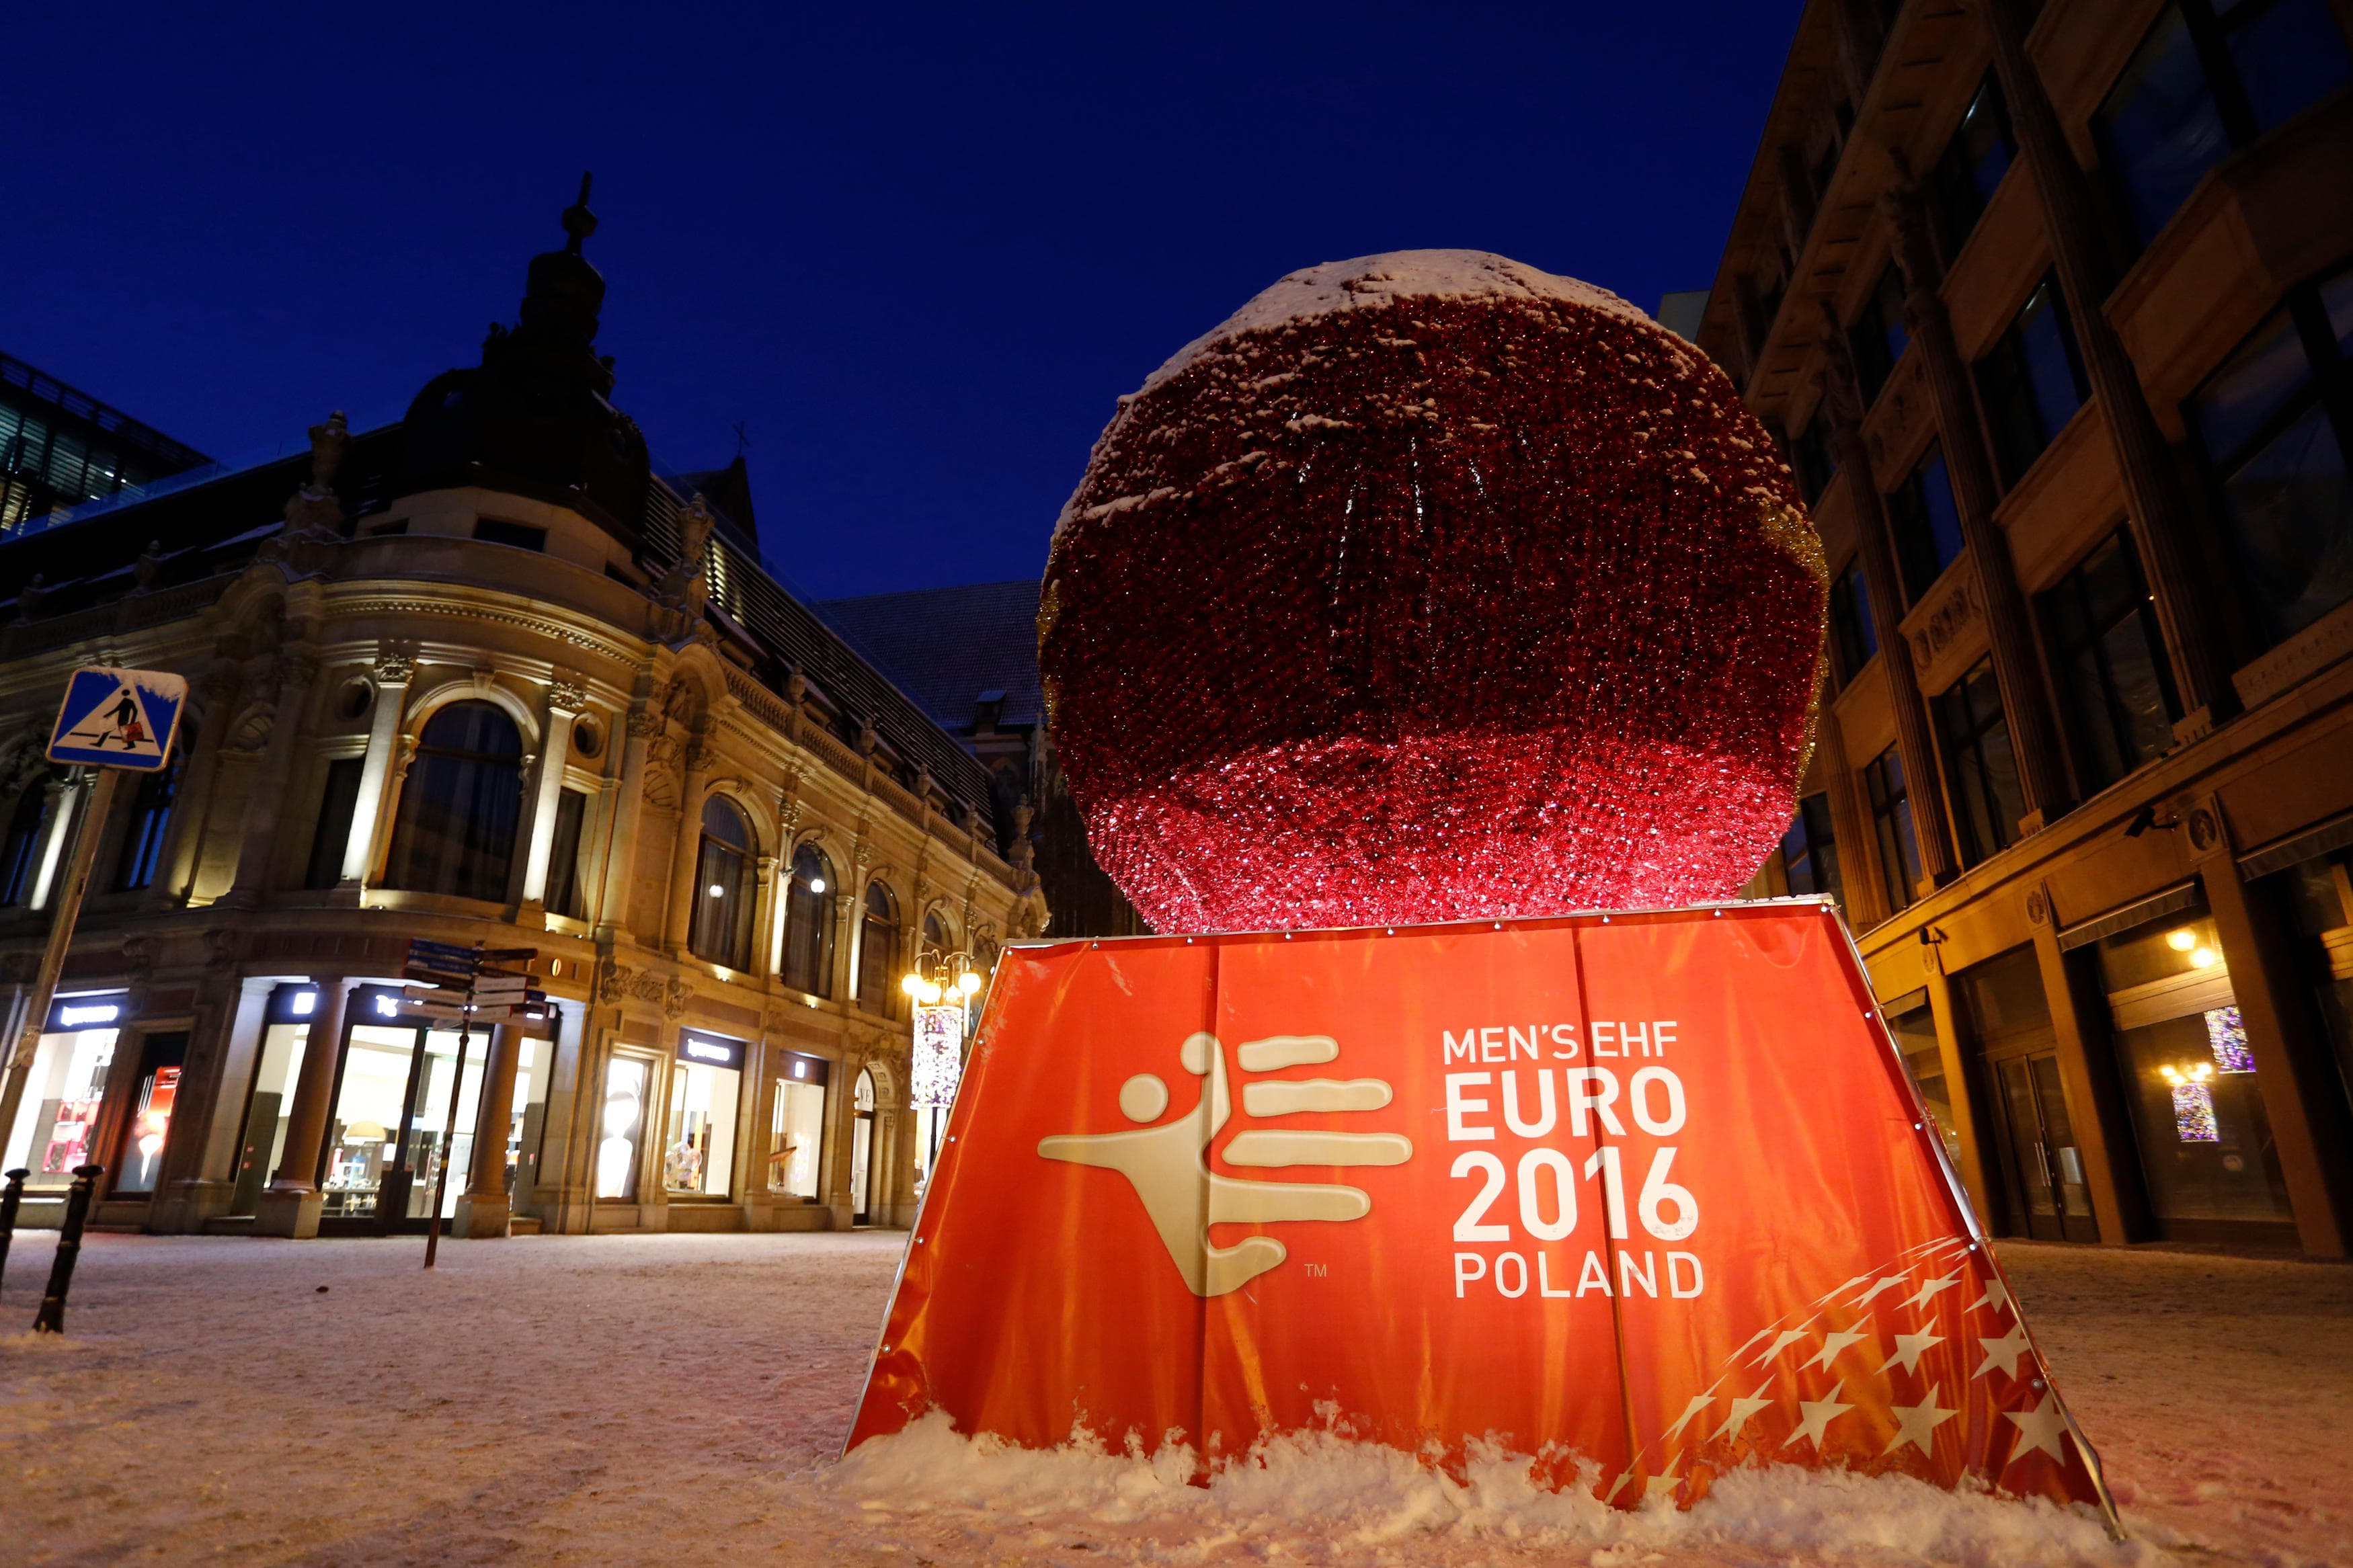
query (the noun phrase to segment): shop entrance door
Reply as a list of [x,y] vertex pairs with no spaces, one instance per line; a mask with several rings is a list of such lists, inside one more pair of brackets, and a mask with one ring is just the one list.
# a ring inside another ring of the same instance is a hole
[[2040,1053],[2011,1058],[1991,1064],[1997,1079],[2000,1133],[2009,1184],[2013,1231],[2043,1240],[2096,1241],[2098,1237],[2081,1159],[2063,1093],[2056,1053]]
[[875,1106],[875,1089],[870,1073],[861,1069],[855,1087],[850,1174],[853,1225],[870,1224]]

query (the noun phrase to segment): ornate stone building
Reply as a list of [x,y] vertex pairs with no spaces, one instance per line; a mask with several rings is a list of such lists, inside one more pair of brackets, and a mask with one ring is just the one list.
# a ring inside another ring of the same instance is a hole
[[[71,1165],[105,1163],[99,1222],[160,1231],[284,1234],[419,1230],[447,1166],[446,1213],[462,1234],[848,1226],[911,1217],[933,1113],[912,1103],[908,969],[1043,930],[1048,912],[1022,844],[1006,858],[988,776],[978,762],[764,571],[748,537],[684,486],[658,477],[593,345],[605,283],[581,253],[593,224],[583,190],[565,248],[534,258],[518,326],[492,329],[480,364],[438,376],[398,424],[356,435],[327,420],[303,457],[96,509],[0,545],[0,957],[18,1018],[73,834],[97,834],[96,870],[58,997],[38,1041],[0,1077],[0,1153],[34,1170],[26,1222],[50,1221]],[[195,684],[174,771],[120,794],[109,821],[84,821],[87,785],[40,755],[66,673],[86,663],[178,670]],[[472,1039],[398,1018],[395,996],[410,938],[535,949],[553,1017]]]
[[2059,1239],[2220,1242],[2343,1256],[2353,1232],[2353,520],[2346,478],[2353,421],[2353,11],[2338,0],[1814,0],[1806,5],[1696,337],[1783,437],[1831,561],[1834,677],[1799,818],[1765,879],[1769,890],[1840,891],[1884,1006],[1977,1204],[1999,1231]]

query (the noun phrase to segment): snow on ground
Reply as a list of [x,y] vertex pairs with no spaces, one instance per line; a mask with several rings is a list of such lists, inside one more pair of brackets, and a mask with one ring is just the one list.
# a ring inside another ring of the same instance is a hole
[[64,1342],[26,1335],[48,1263],[48,1237],[19,1235],[0,1300],[0,1563],[562,1563],[1083,1564],[1111,1562],[1447,1564],[2109,1563],[2353,1563],[2353,1269],[2298,1263],[2005,1244],[2002,1258],[2085,1430],[2103,1451],[2135,1540],[2111,1547],[2085,1520],[1909,1485],[1775,1472],[1728,1479],[1691,1514],[1609,1514],[1578,1497],[1532,1493],[1500,1458],[1456,1487],[1378,1450],[1309,1438],[1203,1491],[1124,1457],[1004,1453],[930,1429],[834,1465],[886,1300],[901,1235],[537,1238],[449,1245],[428,1277],[418,1240],[277,1243],[238,1238],[93,1237],[84,1250]]

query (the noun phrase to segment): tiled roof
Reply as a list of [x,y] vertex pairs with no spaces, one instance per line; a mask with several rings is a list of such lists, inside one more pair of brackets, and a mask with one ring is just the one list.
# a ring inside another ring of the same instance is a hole
[[1041,583],[1027,579],[822,601],[815,605],[817,612],[951,731],[970,734],[976,709],[985,693],[1003,693],[999,722],[1010,728],[1039,722],[1042,706],[1037,652],[1037,621]]

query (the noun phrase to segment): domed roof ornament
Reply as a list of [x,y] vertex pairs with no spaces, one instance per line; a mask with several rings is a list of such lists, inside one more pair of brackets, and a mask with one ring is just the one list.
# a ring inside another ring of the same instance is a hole
[[566,245],[532,258],[516,328],[491,327],[479,367],[450,370],[428,383],[413,403],[405,422],[405,457],[396,495],[470,484],[501,489],[573,508],[635,547],[639,547],[651,477],[646,445],[633,420],[612,406],[613,363],[594,351],[607,283],[582,250],[599,222],[588,206],[594,175],[584,173],[577,200],[560,215]]

